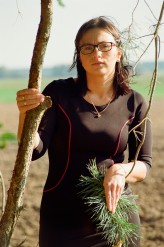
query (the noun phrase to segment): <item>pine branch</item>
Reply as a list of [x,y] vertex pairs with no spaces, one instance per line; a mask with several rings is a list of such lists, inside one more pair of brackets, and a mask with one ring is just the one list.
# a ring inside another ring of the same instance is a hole
[[85,176],[81,175],[80,180],[78,186],[82,189],[79,193],[83,200],[86,205],[88,205],[88,209],[87,211],[90,215],[91,219],[96,223],[97,229],[101,232],[108,243],[115,245],[123,243],[125,247],[127,247],[129,239],[133,237],[138,237],[138,225],[134,224],[128,222],[128,216],[133,213],[138,211],[138,208],[134,202],[137,196],[132,195],[128,195],[122,194],[119,200],[115,213],[113,215],[107,208],[103,183],[104,176],[100,173],[97,167],[95,160],[91,160],[89,166],[88,164],[88,169],[90,173],[90,176]]

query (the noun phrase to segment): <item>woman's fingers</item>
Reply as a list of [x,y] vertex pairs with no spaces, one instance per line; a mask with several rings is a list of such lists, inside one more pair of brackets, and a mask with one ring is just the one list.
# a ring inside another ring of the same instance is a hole
[[29,102],[29,104],[31,100],[32,100],[36,102],[40,102],[40,104],[43,100],[44,102],[44,95],[40,93],[39,92],[37,89],[33,89],[34,88],[30,89],[24,89],[20,91],[17,92],[17,99],[16,97],[17,102],[21,102],[22,103],[30,101]]
[[37,89],[32,88],[30,89],[24,89],[17,92],[17,99],[16,97],[18,107],[21,113],[23,113],[36,107],[41,103],[44,101],[44,95],[40,93],[39,92]]
[[18,107],[21,113],[25,113],[25,112],[34,108],[35,108],[40,105],[40,103],[36,103],[34,104],[30,104],[26,105],[28,104],[22,105],[18,105]]
[[118,202],[122,193],[122,188],[118,187],[116,194],[116,206]]
[[27,95],[35,95],[39,93],[40,92],[36,89],[34,88],[31,88],[27,89],[23,89],[17,92],[17,99],[19,100],[23,100],[24,98],[23,97]]
[[115,191],[113,195],[114,198],[112,208],[112,213],[116,213],[115,212],[117,205],[118,201],[119,201],[122,191],[122,185],[121,187],[117,185]]
[[120,193],[118,192],[121,191],[113,186],[110,187],[112,188],[108,187],[108,189],[106,191],[106,199],[107,207],[109,210],[110,211],[113,213],[115,213],[116,208],[117,204],[118,201],[120,197]]
[[107,207],[112,213],[116,213],[115,212],[117,205],[118,201],[120,197],[125,184],[125,178],[122,176],[118,175],[114,175],[107,181],[108,180],[104,180],[104,186],[106,198]]

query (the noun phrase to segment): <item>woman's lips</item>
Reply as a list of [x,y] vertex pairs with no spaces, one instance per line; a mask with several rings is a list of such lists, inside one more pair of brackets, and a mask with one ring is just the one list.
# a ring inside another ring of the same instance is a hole
[[96,66],[104,64],[103,62],[95,62],[91,64],[94,66]]

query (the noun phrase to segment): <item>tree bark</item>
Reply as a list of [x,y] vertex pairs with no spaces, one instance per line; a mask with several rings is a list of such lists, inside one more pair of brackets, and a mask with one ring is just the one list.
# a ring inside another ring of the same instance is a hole
[[[48,109],[51,105],[51,101],[49,97],[46,97],[45,101],[40,105],[36,108],[27,112],[23,129],[22,135],[19,146],[14,169],[11,180],[10,187],[8,192],[6,205],[5,210],[0,222],[0,247],[8,247],[10,243],[11,237],[13,232],[21,210],[23,207],[23,196],[28,175],[30,166],[33,148],[34,143],[34,139],[38,126],[43,115],[46,109]],[[51,26],[52,22],[52,4],[53,0],[41,0],[41,15],[40,22],[36,38],[30,70],[29,77],[28,88],[40,88],[41,74],[43,61],[47,45],[49,39]]]

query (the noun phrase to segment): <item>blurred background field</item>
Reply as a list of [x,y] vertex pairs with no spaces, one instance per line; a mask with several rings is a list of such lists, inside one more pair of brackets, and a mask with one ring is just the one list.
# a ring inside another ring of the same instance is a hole
[[[15,102],[16,94],[17,91],[27,87],[28,83],[28,78],[20,77],[16,78],[0,78],[0,102],[10,103],[14,103]],[[149,97],[150,84],[151,80],[151,76],[150,74],[146,74],[144,75],[139,75],[134,78],[131,84],[131,87],[139,92],[144,96],[147,98]],[[154,94],[154,99],[164,98],[164,73],[160,72],[158,76]],[[59,78],[51,77],[43,77],[42,83],[41,88],[42,86],[42,90],[49,82]]]
[[[153,135],[153,167],[145,180],[132,186],[134,193],[139,196],[138,203],[140,207],[140,212],[142,227],[142,240],[141,247],[164,247],[164,192],[163,188],[164,180],[164,168],[163,164],[164,156],[164,128],[163,124],[164,116],[164,71],[159,71],[153,102],[150,113],[152,123]],[[15,247],[23,241],[26,241],[20,246],[27,247],[36,247],[38,242],[39,216],[39,211],[42,192],[48,169],[48,164],[47,153],[45,156],[31,164],[29,175],[24,196],[24,207],[21,213],[11,241],[11,247]],[[19,115],[15,100],[17,91],[27,87],[28,81],[28,76],[0,77],[0,122],[4,127],[0,129],[0,133],[3,131],[10,131],[16,134]],[[8,190],[17,152],[17,142],[6,145],[5,149],[0,149],[0,169],[4,177],[6,187],[6,191]],[[148,94],[151,78],[151,72],[136,76],[131,86],[142,94],[149,100]],[[43,75],[42,88],[43,88],[51,81],[62,76],[51,76]],[[0,191],[0,208],[2,196]],[[75,76],[71,74],[67,76]]]

